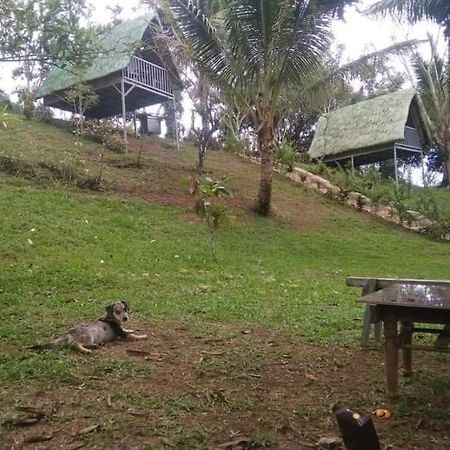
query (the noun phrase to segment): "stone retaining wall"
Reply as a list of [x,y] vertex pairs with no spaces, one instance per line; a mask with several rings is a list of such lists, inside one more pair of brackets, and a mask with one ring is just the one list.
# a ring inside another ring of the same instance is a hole
[[[328,180],[318,175],[316,175],[301,168],[295,167],[290,171],[286,171],[286,168],[280,164],[275,164],[275,171],[282,174],[297,183],[312,191],[318,192],[336,199],[360,211],[363,211],[381,218],[386,221],[400,225],[410,230],[423,233],[426,229],[432,225],[431,221],[416,211],[407,211],[408,220],[401,220],[400,216],[396,208],[386,205],[374,202],[366,196],[357,192],[348,192],[333,184]],[[260,164],[259,158],[241,155],[246,159],[254,163]],[[450,235],[445,237],[450,239]]]

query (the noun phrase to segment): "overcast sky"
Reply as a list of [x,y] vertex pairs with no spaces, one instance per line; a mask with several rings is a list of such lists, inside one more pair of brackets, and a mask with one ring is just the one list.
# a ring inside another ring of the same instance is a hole
[[[348,8],[345,15],[345,21],[338,21],[332,26],[336,39],[336,44],[342,44],[344,48],[343,58],[345,62],[356,58],[369,51],[378,50],[388,46],[395,42],[399,42],[406,39],[425,39],[428,31],[434,35],[438,35],[438,27],[430,22],[426,22],[411,26],[404,23],[400,25],[392,18],[380,19],[369,18],[359,13],[358,9],[363,10],[377,0],[362,0],[357,8]],[[122,19],[143,15],[149,6],[141,6],[139,0],[128,0],[124,2],[105,0],[90,1],[94,5],[93,18],[94,22],[107,23],[111,20],[111,13],[107,10],[108,6],[112,7],[119,3],[123,9]],[[0,65],[0,87],[7,92],[11,93],[18,84],[18,80],[11,80],[12,65]]]

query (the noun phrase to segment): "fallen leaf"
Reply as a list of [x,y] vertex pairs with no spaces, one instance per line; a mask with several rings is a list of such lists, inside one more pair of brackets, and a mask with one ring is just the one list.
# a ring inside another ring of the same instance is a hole
[[251,377],[257,378],[261,378],[261,375],[259,374],[251,373],[247,374]]
[[146,356],[150,356],[151,354],[151,352],[143,350],[126,349],[128,350],[126,350],[127,354],[128,354],[132,356],[142,356],[140,357]]
[[100,428],[100,424],[96,424],[84,428],[77,432],[76,435],[82,435],[87,434],[91,432],[95,431]]
[[252,442],[252,439],[248,437],[243,436],[218,445],[218,448],[223,449],[232,449],[237,447],[241,447],[245,448],[250,446]]
[[389,410],[382,408],[378,408],[371,412],[377,417],[384,420],[387,420],[391,418],[392,414]]
[[37,424],[41,419],[45,417],[46,414],[44,412],[33,407],[20,406],[16,409],[26,413],[16,417],[12,419],[8,419],[3,423],[7,425],[22,427],[23,426],[29,426]]
[[202,351],[203,354],[213,356],[219,356],[225,353],[223,350],[216,350],[208,351],[204,350],[206,351]]
[[129,408],[127,411],[130,415],[139,417],[141,416],[145,416],[145,413],[143,412],[137,411],[133,409]]
[[213,402],[218,401],[225,402],[226,404],[227,401],[225,397],[224,393],[222,389],[215,389],[207,391],[205,395],[208,402]]
[[311,381],[316,381],[317,379],[317,377],[311,374],[307,373],[305,374],[305,378],[306,378]]
[[87,444],[87,443],[79,441],[76,441],[67,446],[67,450],[77,450],[86,446]]
[[16,426],[28,426],[33,425],[39,422],[40,418],[33,417],[27,416],[23,416],[14,419],[9,422],[11,425]]
[[24,438],[24,443],[35,443],[47,441],[52,439],[55,436],[52,434],[40,434],[38,435],[34,435],[30,436],[25,439]]

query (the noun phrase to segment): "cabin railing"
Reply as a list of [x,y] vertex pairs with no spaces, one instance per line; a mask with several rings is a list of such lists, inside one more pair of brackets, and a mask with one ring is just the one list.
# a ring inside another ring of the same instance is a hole
[[418,130],[415,128],[407,126],[405,126],[405,139],[401,141],[401,143],[410,147],[416,148],[420,149],[422,147],[420,138]]
[[146,87],[156,92],[169,97],[173,97],[172,87],[167,70],[155,64],[138,57],[132,55],[129,65],[124,69],[123,74],[124,80],[128,81],[139,86]]

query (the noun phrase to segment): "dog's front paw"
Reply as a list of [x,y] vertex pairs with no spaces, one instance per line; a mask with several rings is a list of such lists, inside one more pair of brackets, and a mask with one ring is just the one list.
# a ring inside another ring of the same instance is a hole
[[147,339],[148,337],[148,335],[143,335],[129,334],[127,337],[128,339],[133,340],[140,340]]

